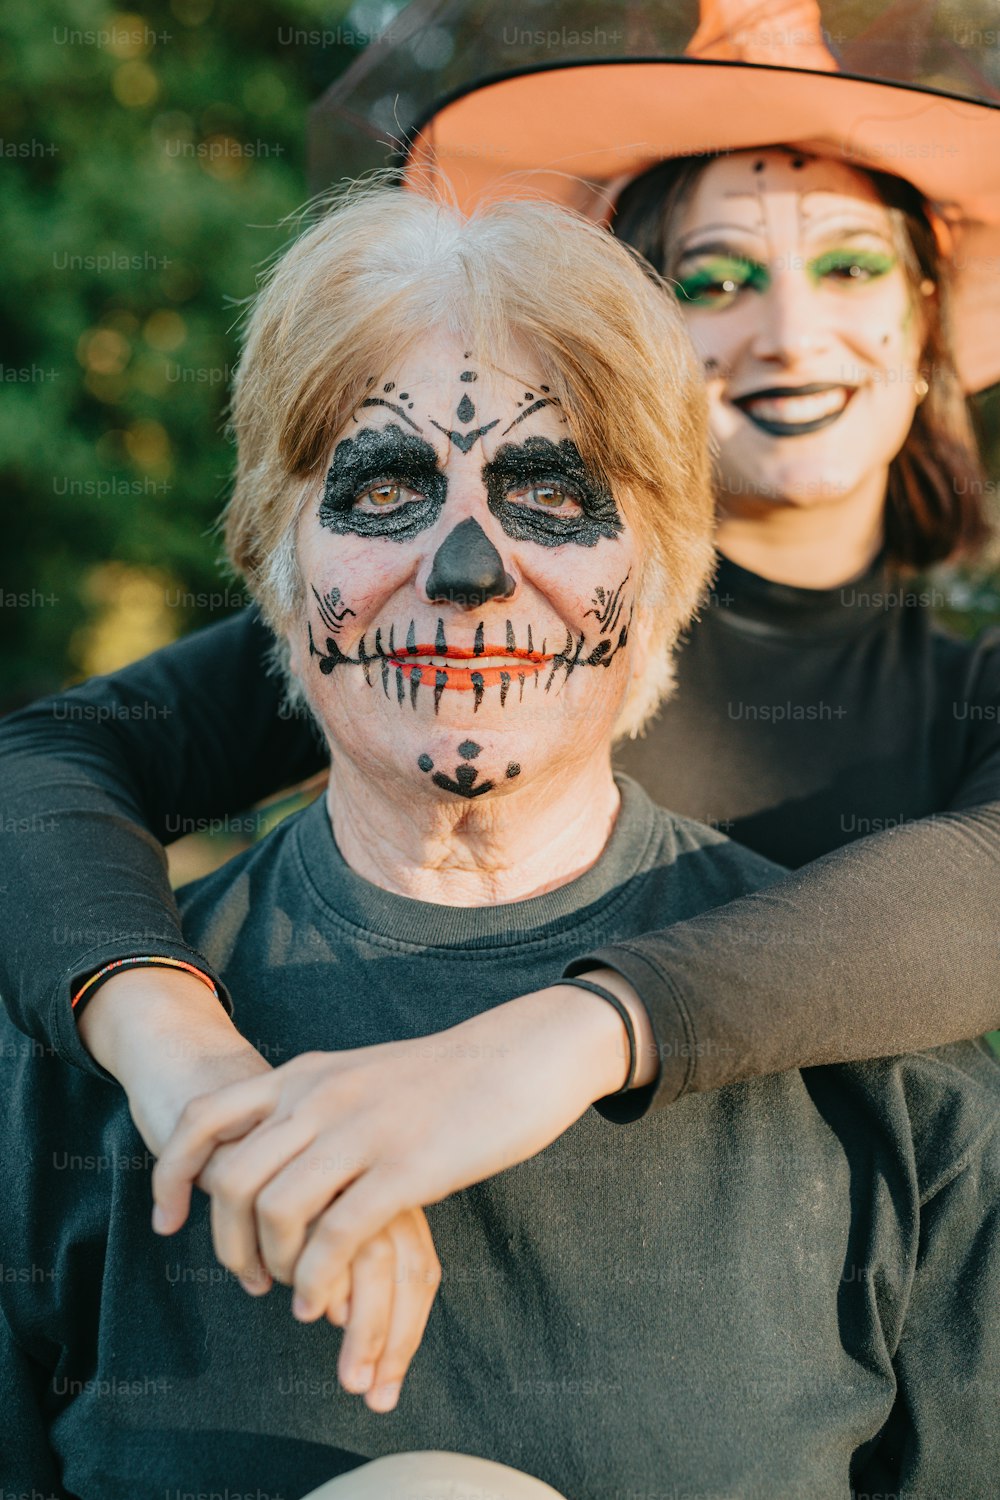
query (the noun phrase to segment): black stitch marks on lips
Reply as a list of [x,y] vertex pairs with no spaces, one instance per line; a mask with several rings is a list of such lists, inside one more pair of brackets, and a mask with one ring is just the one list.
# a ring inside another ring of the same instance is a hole
[[[372,668],[376,666],[386,699],[390,697],[389,682],[394,678],[396,702],[402,706],[408,696],[411,709],[416,710],[421,684],[433,674],[433,705],[436,716],[444,690],[472,691],[474,713],[478,712],[490,687],[499,686],[499,706],[505,710],[514,675],[518,680],[518,703],[522,702],[527,679],[532,677],[536,691],[541,677],[549,672],[543,689],[548,692],[562,672],[565,681],[578,667],[607,667],[627,643],[634,607],[630,600],[627,619],[621,623],[625,608],[625,590],[630,570],[615,588],[596,587],[588,614],[595,616],[601,632],[595,644],[582,629],[577,635],[567,628],[561,651],[548,655],[544,638],[540,653],[534,650],[531,623],[525,627],[526,646],[518,652],[514,624],[507,618],[505,647],[485,639],[485,622],[477,625],[472,646],[447,647],[443,618],[438,617],[433,648],[419,643],[413,619],[408,624],[405,647],[396,647],[394,622],[388,628],[388,648],[383,642],[383,627],[376,627],[372,648],[362,635],[355,657],[344,651],[331,634],[325,637],[325,652],[317,648],[311,621],[308,625],[309,655],[317,658],[320,671],[326,675],[345,665],[361,666],[369,687],[374,686]],[[510,670],[494,665],[484,672],[474,667],[483,657],[508,656]],[[465,759],[473,760],[482,748],[469,738],[458,748]],[[442,666],[434,658],[454,658],[453,664]],[[323,599],[314,588],[317,607],[322,612]]]

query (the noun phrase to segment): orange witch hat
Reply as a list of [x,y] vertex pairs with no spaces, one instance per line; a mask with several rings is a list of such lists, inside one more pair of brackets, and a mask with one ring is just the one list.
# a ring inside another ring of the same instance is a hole
[[316,185],[384,161],[389,141],[410,189],[442,192],[465,208],[500,197],[546,197],[596,216],[607,212],[622,183],[662,158],[786,144],[908,179],[933,206],[951,259],[957,364],[967,390],[976,390],[1000,380],[1000,52],[995,35],[956,18],[954,0],[700,0],[624,0],[610,12],[605,0],[552,0],[517,11],[508,0],[415,0],[313,108],[312,175]]
[[837,65],[823,38],[818,0],[788,0],[770,5],[767,0],[701,0],[699,24],[685,50],[687,56],[707,61],[737,62],[811,69],[817,71],[837,71]]

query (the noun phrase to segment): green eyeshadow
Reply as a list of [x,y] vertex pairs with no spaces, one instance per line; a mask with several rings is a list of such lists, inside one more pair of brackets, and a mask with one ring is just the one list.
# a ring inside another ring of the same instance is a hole
[[844,248],[830,250],[810,261],[807,266],[808,275],[815,282],[827,278],[842,279],[846,284],[855,283],[861,285],[885,275],[895,267],[897,258],[885,252]]
[[676,280],[676,291],[680,300],[696,306],[720,308],[729,306],[736,295],[746,289],[763,293],[770,284],[770,276],[766,268],[758,263],[735,256],[712,256],[698,263],[692,271]]

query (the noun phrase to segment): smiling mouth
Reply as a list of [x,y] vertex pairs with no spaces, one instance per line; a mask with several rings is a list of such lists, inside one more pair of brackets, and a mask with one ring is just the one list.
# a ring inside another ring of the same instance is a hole
[[470,648],[449,647],[444,654],[431,646],[418,646],[389,658],[391,663],[402,671],[407,678],[412,677],[415,669],[428,673],[445,674],[444,688],[470,691],[517,678],[523,680],[536,676],[553,661],[552,655],[542,652],[487,646],[478,652]]
[[763,389],[731,401],[756,427],[772,436],[788,437],[811,434],[833,425],[843,414],[855,393],[855,387],[822,383]]

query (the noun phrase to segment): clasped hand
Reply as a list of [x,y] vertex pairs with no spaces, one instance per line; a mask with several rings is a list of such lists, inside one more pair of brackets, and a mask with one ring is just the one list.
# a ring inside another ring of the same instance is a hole
[[219,1259],[251,1292],[267,1291],[271,1276],[294,1287],[293,1313],[306,1322],[325,1315],[347,1329],[339,1367],[344,1388],[364,1393],[373,1410],[390,1410],[424,1329],[442,1273],[422,1208],[537,1153],[568,1128],[592,1102],[620,1086],[625,1069],[621,1024],[611,1006],[583,991],[556,986],[494,1008],[451,1029],[423,1038],[334,1053],[313,1052],[195,1099],[186,1106],[153,1171],[154,1229],[172,1234],[185,1222],[195,1181],[210,1194],[213,1243]]

